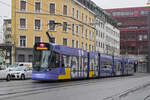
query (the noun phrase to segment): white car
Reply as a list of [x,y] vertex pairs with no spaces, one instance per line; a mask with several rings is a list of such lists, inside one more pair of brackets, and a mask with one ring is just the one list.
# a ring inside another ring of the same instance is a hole
[[24,80],[28,78],[31,78],[32,76],[32,68],[30,67],[25,67],[21,66],[23,67],[17,67],[12,69],[10,73],[11,73],[11,79],[19,79]]
[[10,81],[11,80],[11,76],[10,71],[5,65],[1,65],[0,68],[0,79],[7,79],[5,80]]

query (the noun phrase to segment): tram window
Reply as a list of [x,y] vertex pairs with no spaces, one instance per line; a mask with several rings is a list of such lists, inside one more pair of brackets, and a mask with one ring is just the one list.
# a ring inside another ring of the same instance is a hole
[[121,62],[117,61],[118,62],[115,62],[114,66],[115,64],[115,68],[117,71],[121,71]]
[[64,62],[64,67],[68,66],[67,65],[67,59],[66,55],[62,55],[62,59],[61,60],[63,65]]
[[94,62],[96,63],[93,65],[97,66],[95,67],[98,68],[98,58],[95,58]]
[[61,67],[65,67],[66,63],[65,65],[66,60],[65,62],[66,58],[67,57],[63,56],[61,58],[61,65],[62,63]]
[[69,64],[69,56],[66,56],[66,63]]
[[111,61],[107,60],[102,60],[102,64],[101,65],[103,66],[108,65],[112,66],[112,61],[110,60]]
[[53,68],[55,68],[59,67],[60,60],[59,55],[58,53],[53,53],[53,56],[52,57],[50,66]]
[[93,71],[94,70],[93,65],[93,63],[91,63],[91,70]]
[[63,55],[62,56],[64,60],[64,65],[65,67],[69,67],[71,62],[70,58],[71,60],[71,56]]
[[86,67],[87,67],[88,63],[87,61],[89,60],[86,58],[84,58],[83,66]]

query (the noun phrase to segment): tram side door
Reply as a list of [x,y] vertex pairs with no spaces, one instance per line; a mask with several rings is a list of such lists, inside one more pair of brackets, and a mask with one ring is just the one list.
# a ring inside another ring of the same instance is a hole
[[53,53],[50,64],[51,64],[51,73],[56,74],[58,74],[58,76],[61,72],[62,67],[61,66],[60,54],[55,52],[53,52]]

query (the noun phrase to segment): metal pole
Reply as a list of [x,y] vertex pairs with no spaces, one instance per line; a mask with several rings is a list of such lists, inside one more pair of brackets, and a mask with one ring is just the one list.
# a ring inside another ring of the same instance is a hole
[[147,68],[147,72],[150,73],[150,11],[148,14],[148,60],[147,63],[148,61]]
[[141,69],[137,71],[143,72],[142,71],[142,68],[141,68],[139,60],[140,60],[139,55],[139,45],[138,48],[138,59],[137,57],[138,61],[138,69]]

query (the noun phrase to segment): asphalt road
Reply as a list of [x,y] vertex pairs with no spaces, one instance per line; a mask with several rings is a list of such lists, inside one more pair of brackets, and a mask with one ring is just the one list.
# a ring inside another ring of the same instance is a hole
[[142,88],[132,92],[126,94],[126,95],[121,97],[120,100],[150,100],[150,85],[146,86]]
[[[118,89],[121,87],[120,83],[123,83],[127,81],[125,80],[133,80],[142,79],[143,77],[147,77],[147,74],[136,74],[135,76],[121,77],[108,78],[98,79],[85,80],[69,81],[51,82],[42,82],[30,80],[23,80],[25,81],[19,80],[13,80],[9,82],[4,81],[0,80],[0,100],[103,100],[107,97],[111,96],[123,90],[117,90]],[[113,93],[113,88],[117,91]],[[125,100],[129,100],[127,99],[122,99]],[[126,88],[127,87],[123,88],[126,89]],[[115,84],[117,85],[112,85]],[[110,89],[111,91],[108,90]]]

